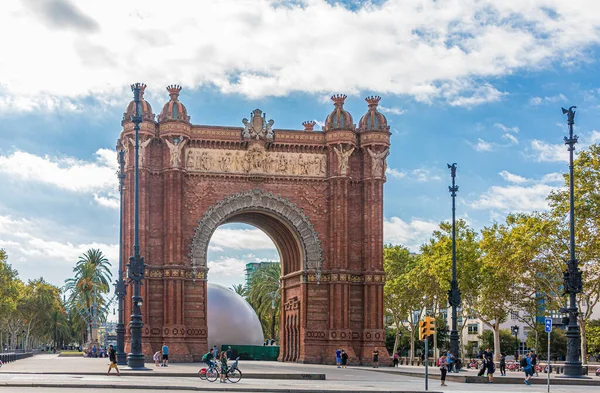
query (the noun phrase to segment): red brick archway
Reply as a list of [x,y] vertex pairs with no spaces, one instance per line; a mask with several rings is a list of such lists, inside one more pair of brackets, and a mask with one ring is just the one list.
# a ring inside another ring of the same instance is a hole
[[[383,186],[390,133],[385,118],[376,110],[379,97],[368,97],[369,108],[356,127],[350,114],[343,109],[345,96],[334,96],[335,109],[327,118],[323,132],[313,131],[314,122],[304,122],[304,130],[277,130],[257,108],[248,119],[243,119],[244,128],[192,125],[185,107],[178,100],[180,86],[169,86],[170,99],[155,122],[149,103],[142,101],[144,112],[140,135],[140,242],[147,269],[143,288],[144,353],[149,356],[165,342],[170,346],[170,358],[179,361],[198,361],[207,350],[206,296],[206,251],[213,232],[221,224],[232,222],[248,223],[261,229],[273,239],[282,259],[282,303],[280,343],[280,361],[333,362],[336,348],[345,348],[353,362],[367,363],[375,346],[384,351],[385,331],[383,320]],[[127,150],[124,214],[124,262],[130,253],[133,225],[133,125],[129,120],[134,107],[130,104],[124,116],[118,147]],[[129,295],[126,301],[126,324],[131,311]]]

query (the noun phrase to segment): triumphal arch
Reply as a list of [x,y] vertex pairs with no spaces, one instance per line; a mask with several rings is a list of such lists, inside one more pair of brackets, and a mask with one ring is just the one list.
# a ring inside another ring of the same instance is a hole
[[[167,86],[170,98],[156,118],[150,104],[141,97],[142,118],[139,153],[140,175],[140,243],[146,266],[143,289],[143,353],[150,355],[165,343],[170,347],[170,358],[176,361],[198,361],[207,350],[207,248],[212,234],[220,224],[236,222],[247,223],[263,230],[276,244],[282,263],[282,304],[279,360],[312,363],[333,362],[336,349],[344,348],[352,362],[368,362],[374,347],[384,351],[385,333],[383,299],[383,189],[390,134],[386,119],[377,109],[380,97],[367,97],[367,111],[357,125],[344,107],[345,95],[332,96],[334,109],[327,117],[322,131],[314,131],[315,121],[305,121],[299,130],[276,129],[274,121],[257,108],[245,118],[240,115],[239,126],[192,125],[186,108],[179,100],[180,85]],[[123,262],[131,255],[133,232],[134,131],[131,120],[135,107],[133,101],[126,109],[117,148],[126,151],[126,178],[124,190],[124,209]],[[131,313],[131,297],[127,295],[125,308],[126,324]]]

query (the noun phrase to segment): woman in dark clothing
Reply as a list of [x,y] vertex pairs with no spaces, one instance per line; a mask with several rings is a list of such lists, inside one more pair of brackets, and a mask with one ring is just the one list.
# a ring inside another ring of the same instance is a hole
[[506,356],[505,354],[501,352],[500,355],[500,368],[501,376],[506,376]]
[[344,351],[346,350],[342,350],[341,361],[342,368],[347,368],[347,366],[348,354]]
[[488,379],[488,383],[492,383],[494,382],[493,375],[495,371],[495,364],[493,359],[488,358],[486,361],[487,373]]

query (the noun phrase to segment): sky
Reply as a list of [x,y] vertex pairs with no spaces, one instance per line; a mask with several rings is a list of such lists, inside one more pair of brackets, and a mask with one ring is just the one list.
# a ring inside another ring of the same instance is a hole
[[[548,192],[563,186],[562,174],[567,171],[568,152],[562,141],[568,130],[561,106],[577,105],[576,132],[580,138],[577,150],[600,141],[598,118],[600,111],[600,3],[596,0],[395,0],[375,2],[307,0],[122,1],[10,0],[0,2],[0,34],[3,38],[3,54],[0,58],[0,244],[23,280],[41,277],[61,287],[81,254],[90,248],[100,248],[117,269],[119,222],[115,147],[124,110],[132,97],[129,84],[140,81],[148,85],[145,96],[157,116],[168,99],[167,84],[182,84],[181,98],[194,124],[237,126],[257,106],[275,121],[275,128],[302,129],[301,122],[314,119],[319,129],[332,107],[331,94],[347,93],[346,108],[357,122],[366,111],[365,96],[382,95],[379,110],[386,115],[392,132],[384,199],[384,242],[404,245],[416,252],[440,222],[451,218],[448,163],[457,163],[457,215],[478,230],[504,218],[508,212],[545,210]],[[232,223],[216,230],[209,248],[209,280],[228,286],[243,282],[245,262],[279,259],[273,243],[258,228]]]

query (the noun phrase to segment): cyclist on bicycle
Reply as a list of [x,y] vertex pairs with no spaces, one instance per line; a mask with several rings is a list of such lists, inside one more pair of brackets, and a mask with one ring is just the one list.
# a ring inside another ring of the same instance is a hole
[[214,364],[213,359],[215,358],[212,347],[209,352],[203,356],[202,360],[205,361],[209,369],[212,367],[214,367]]

